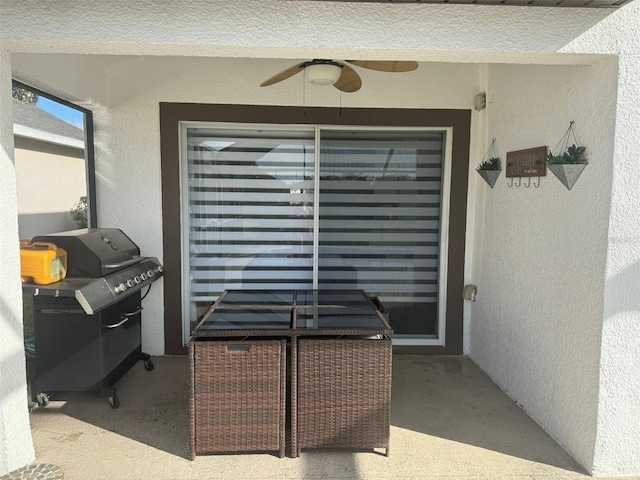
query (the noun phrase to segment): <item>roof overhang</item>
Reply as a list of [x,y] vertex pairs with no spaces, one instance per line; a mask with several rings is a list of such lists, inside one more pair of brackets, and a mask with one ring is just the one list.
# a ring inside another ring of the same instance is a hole
[[399,4],[419,3],[428,4],[463,4],[468,5],[472,4],[479,5],[504,6],[530,6],[553,7],[571,7],[594,8],[617,8],[630,2],[633,0],[306,0],[310,1],[348,2],[361,3],[376,3]]

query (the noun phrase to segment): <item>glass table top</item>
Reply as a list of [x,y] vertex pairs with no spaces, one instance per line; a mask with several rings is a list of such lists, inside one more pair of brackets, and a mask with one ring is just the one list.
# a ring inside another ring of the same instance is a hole
[[220,308],[212,311],[196,329],[200,331],[209,330],[243,330],[264,329],[287,329],[291,328],[291,322],[292,310],[251,309],[228,309]]
[[216,335],[216,332],[231,332],[237,330],[283,331],[293,329],[295,320],[295,330],[301,332],[329,330],[350,330],[387,331],[389,327],[364,291],[360,290],[290,290],[274,291],[254,290],[234,291],[224,292],[194,329],[195,336]]
[[300,308],[296,310],[296,328],[303,329],[316,329],[320,330],[327,329],[377,329],[384,330],[385,326],[374,309],[368,306],[357,306],[327,307],[315,306],[308,308]]
[[316,306],[346,306],[357,305],[369,307],[369,301],[364,292],[359,290],[299,290],[295,292],[296,294],[296,306],[301,307]]
[[259,290],[245,290],[241,291],[235,290],[228,290],[221,298],[217,308],[224,308],[250,305],[271,306],[276,306],[289,307],[293,305],[294,297],[294,290],[271,291]]

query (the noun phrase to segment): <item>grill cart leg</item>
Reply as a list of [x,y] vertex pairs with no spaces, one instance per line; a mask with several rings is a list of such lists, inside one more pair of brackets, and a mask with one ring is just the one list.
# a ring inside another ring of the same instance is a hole
[[39,392],[36,396],[36,400],[39,407],[44,407],[48,406],[49,402],[49,395],[45,393],[41,392]]
[[141,352],[140,355],[140,360],[144,360],[144,366],[146,371],[151,371],[154,369],[154,365],[152,361],[150,359],[150,355],[143,352]]

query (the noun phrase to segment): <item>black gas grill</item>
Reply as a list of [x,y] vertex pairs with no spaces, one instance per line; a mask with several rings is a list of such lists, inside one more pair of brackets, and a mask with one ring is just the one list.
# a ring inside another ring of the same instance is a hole
[[51,392],[82,391],[93,390],[108,394],[109,403],[114,409],[120,405],[113,384],[139,360],[143,360],[148,371],[154,368],[149,356],[141,351],[141,292],[164,274],[164,269],[155,257],[141,257],[139,247],[119,229],[97,228],[77,230],[35,237],[31,241],[52,243],[67,251],[67,278],[49,285],[22,284],[24,292],[34,294],[35,375],[31,383],[32,395],[39,405],[47,406]]

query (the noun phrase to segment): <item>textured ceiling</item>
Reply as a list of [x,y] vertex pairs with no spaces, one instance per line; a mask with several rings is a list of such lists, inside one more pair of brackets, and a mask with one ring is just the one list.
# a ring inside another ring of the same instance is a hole
[[405,3],[453,4],[475,4],[479,5],[532,6],[557,7],[577,7],[600,8],[617,8],[633,0],[320,0],[323,1],[346,2],[375,3],[392,3],[396,4]]

